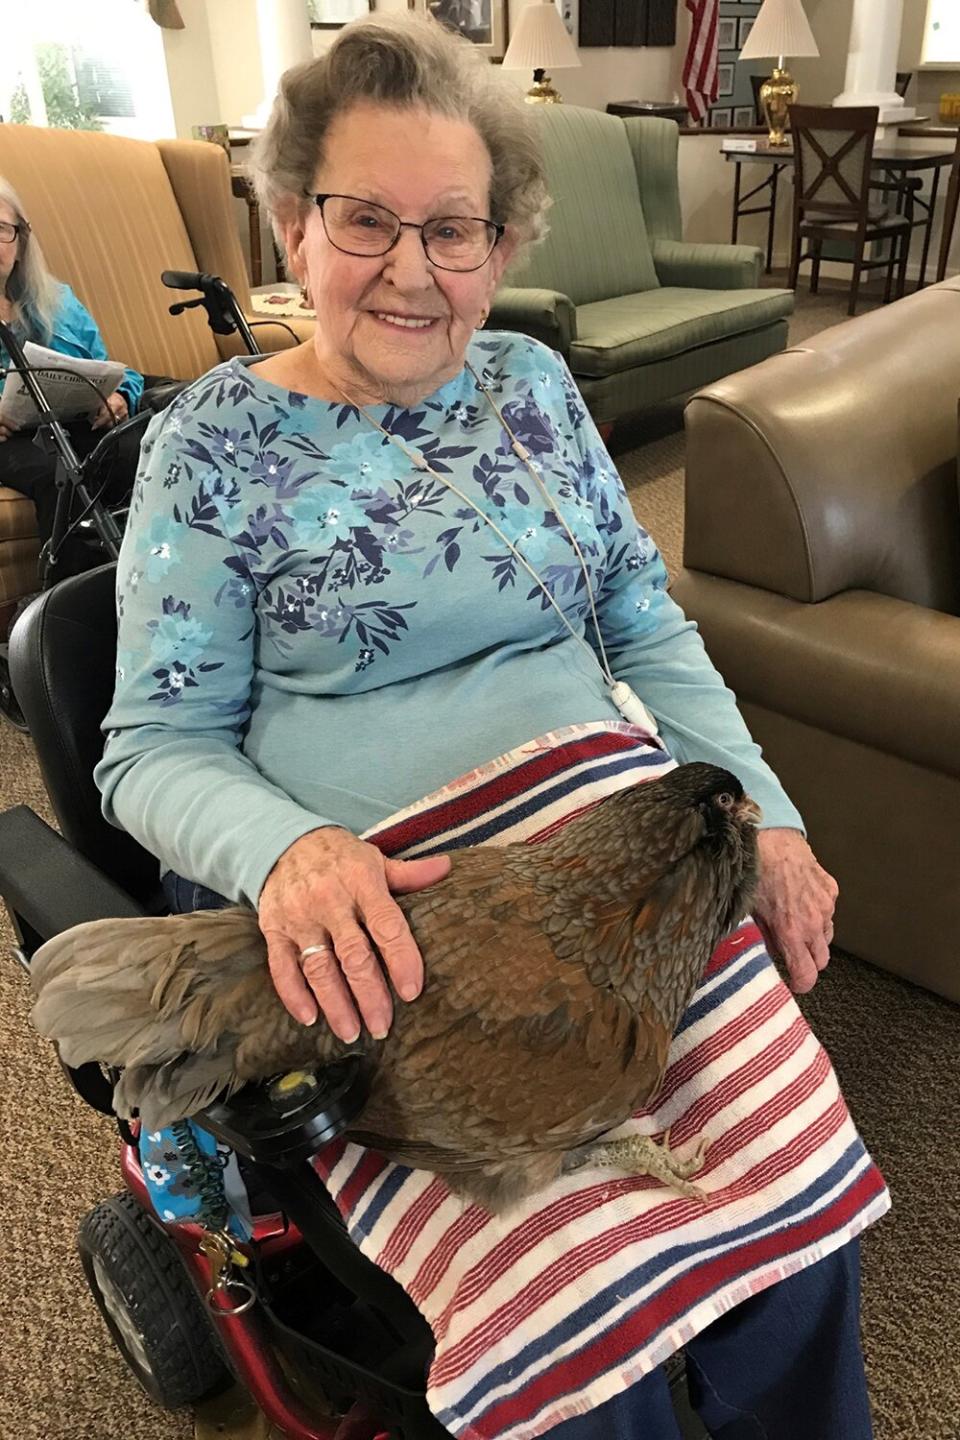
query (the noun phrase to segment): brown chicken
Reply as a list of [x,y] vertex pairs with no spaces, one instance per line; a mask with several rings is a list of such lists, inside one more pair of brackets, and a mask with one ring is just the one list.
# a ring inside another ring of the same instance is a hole
[[222,1093],[293,1070],[311,1070],[349,1053],[365,1052],[375,1067],[371,1093],[349,1136],[403,1163],[439,1172],[454,1188],[497,1211],[587,1160],[652,1173],[693,1194],[687,1178],[701,1159],[682,1161],[648,1139],[594,1144],[652,1098],[664,1073],[671,1039],[714,948],[748,911],[757,871],[756,823],[760,813],[731,773],[699,762],[612,795],[542,844],[467,848],[453,852],[450,875],[426,890],[397,897],[423,953],[426,981],[417,1001],[398,1004],[390,1034],[379,1043],[365,1033],[349,1047],[321,1021],[307,1028],[289,1016],[274,991],[255,914],[245,909],[83,924],[46,943],[33,959],[34,1022],[72,1067],[94,1059],[125,1069],[114,1094],[116,1110],[154,1129],[196,1113]]

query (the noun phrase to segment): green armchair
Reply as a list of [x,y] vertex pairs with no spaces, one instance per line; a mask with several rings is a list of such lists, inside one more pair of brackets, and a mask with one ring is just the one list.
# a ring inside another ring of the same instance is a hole
[[489,327],[519,330],[543,341],[564,356],[596,421],[602,424],[712,382],[784,349],[794,294],[787,290],[760,288],[761,251],[752,246],[690,243],[682,241],[677,164],[679,130],[674,122],[657,118],[621,118],[573,106],[538,106],[552,200],[548,236],[513,269],[494,299]]

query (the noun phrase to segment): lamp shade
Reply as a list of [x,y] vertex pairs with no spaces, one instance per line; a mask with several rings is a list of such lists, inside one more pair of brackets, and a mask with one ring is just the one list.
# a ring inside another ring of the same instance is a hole
[[543,3],[531,3],[523,10],[511,38],[502,63],[504,68],[531,70],[541,69],[548,70],[579,67],[582,63],[553,0],[543,0]]
[[740,59],[772,57],[789,57],[798,58],[819,56],[819,50],[800,0],[765,0],[740,53]]

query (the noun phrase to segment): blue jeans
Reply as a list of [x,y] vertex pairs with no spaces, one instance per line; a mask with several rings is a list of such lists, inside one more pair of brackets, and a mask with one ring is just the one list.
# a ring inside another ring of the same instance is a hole
[[[743,1301],[685,1345],[689,1400],[713,1440],[870,1440],[873,1434],[859,1331],[859,1242],[854,1240],[815,1264]],[[551,1431],[549,1440],[682,1440],[662,1367],[592,1412],[563,1422]]]
[[[859,1330],[859,1242],[854,1240],[816,1263],[740,1303],[685,1345],[689,1400],[713,1440],[871,1440],[873,1434]],[[563,1422],[549,1432],[550,1440],[682,1440],[662,1366],[625,1391],[588,1413]],[[232,903],[208,888],[167,872],[161,882],[173,912],[220,908]]]

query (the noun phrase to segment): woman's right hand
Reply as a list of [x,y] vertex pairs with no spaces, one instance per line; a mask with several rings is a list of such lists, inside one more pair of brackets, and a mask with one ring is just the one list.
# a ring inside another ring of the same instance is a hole
[[417,891],[441,880],[449,872],[450,860],[445,855],[410,861],[387,858],[373,845],[337,826],[313,830],[293,843],[280,857],[264,884],[259,901],[258,923],[267,943],[270,972],[280,1000],[294,1018],[307,1025],[314,1023],[320,1010],[335,1034],[349,1044],[358,1037],[362,1023],[375,1038],[386,1036],[394,1014],[387,976],[402,999],[413,1000],[423,987],[423,962],[406,920],[391,894]]

